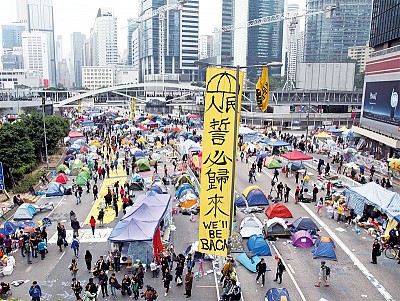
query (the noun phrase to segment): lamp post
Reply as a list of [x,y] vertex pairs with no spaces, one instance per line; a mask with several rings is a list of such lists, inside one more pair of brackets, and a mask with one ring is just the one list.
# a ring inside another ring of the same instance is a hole
[[46,161],[46,165],[47,171],[49,168],[48,154],[47,143],[46,129],[45,116],[45,105],[46,99],[44,96],[42,99],[42,109],[43,123],[44,137],[45,155]]

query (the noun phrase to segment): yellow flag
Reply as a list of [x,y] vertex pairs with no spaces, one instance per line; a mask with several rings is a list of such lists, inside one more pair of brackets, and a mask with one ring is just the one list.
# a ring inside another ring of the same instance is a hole
[[263,112],[267,109],[269,100],[269,85],[268,70],[268,66],[264,66],[266,67],[263,67],[262,74],[257,83],[256,88],[256,96],[257,104],[261,111]]
[[[227,256],[227,244],[230,233],[234,195],[233,178],[235,174],[235,156],[237,145],[237,137],[235,137],[235,125],[239,126],[243,77],[243,72],[239,73],[239,95],[237,106],[235,101],[236,93],[236,71],[218,68],[208,68],[206,78],[206,90],[204,114],[204,124],[201,183],[200,200],[199,237],[199,251],[204,253]],[[235,123],[235,110],[238,110],[238,118]]]
[[136,101],[135,97],[132,97],[131,100],[131,121],[134,121],[135,117],[135,111]]

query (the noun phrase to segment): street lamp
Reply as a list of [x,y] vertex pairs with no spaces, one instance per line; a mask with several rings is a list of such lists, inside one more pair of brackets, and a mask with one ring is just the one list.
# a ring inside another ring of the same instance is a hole
[[[214,67],[235,68],[236,72],[235,108],[234,123],[234,143],[233,156],[234,160],[232,160],[232,165],[233,173],[231,187],[231,196],[233,197],[235,194],[235,176],[237,151],[238,137],[238,119],[240,107],[238,109],[240,86],[239,81],[240,73],[240,69],[245,69],[249,68],[262,67],[268,66],[269,67],[281,67],[283,64],[280,62],[272,62],[267,64],[261,65],[257,65],[241,66],[237,65],[236,67],[232,66],[223,65],[217,64],[209,64],[205,62],[195,61],[193,65],[199,66]],[[235,206],[231,205],[230,219],[230,223],[229,227],[230,235],[231,236],[232,229],[233,211]],[[233,202],[233,199],[230,201]]]
[[46,165],[47,171],[49,168],[48,152],[47,145],[46,126],[45,119],[45,105],[46,99],[44,96],[42,99],[42,109],[43,123],[44,137],[45,153],[46,161]]

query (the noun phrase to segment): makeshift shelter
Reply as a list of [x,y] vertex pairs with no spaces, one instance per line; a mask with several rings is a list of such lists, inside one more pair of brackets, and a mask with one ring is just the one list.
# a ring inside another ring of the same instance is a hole
[[239,134],[243,137],[243,141],[244,143],[248,143],[251,142],[256,141],[259,139],[258,132],[254,131],[247,127],[241,126],[239,128]]
[[182,152],[182,155],[188,154],[191,152],[200,152],[202,151],[202,147],[197,143],[192,140],[188,139],[183,143],[181,148]]
[[260,220],[256,217],[246,217],[241,221],[240,228],[240,233],[242,237],[243,238],[247,238],[253,235],[254,234],[262,234],[263,225],[262,224]]
[[51,183],[50,183],[46,191],[46,197],[51,197],[62,196],[64,195],[64,191],[65,189],[63,185],[59,183],[53,182]]
[[177,182],[175,186],[176,187],[180,186],[182,184],[187,183],[193,186],[193,183],[189,175],[187,174],[182,174],[182,175],[178,177]]
[[265,160],[264,166],[268,168],[269,169],[281,168],[282,166],[282,165],[278,160],[274,159],[269,159],[271,160]]
[[14,234],[18,229],[18,225],[10,222],[4,222],[0,227],[0,234],[3,234],[5,236],[10,235],[10,236]]
[[144,181],[143,177],[139,174],[136,173],[132,175],[132,182],[138,182],[143,183]]
[[180,185],[176,191],[175,196],[179,199],[186,193],[190,192],[191,193],[195,193],[194,187],[192,185],[185,183],[187,184],[184,184]]
[[300,230],[298,231],[292,235],[292,245],[301,248],[311,248],[314,244],[312,237],[310,233],[304,230]]
[[265,301],[290,301],[289,293],[286,288],[270,288],[267,292],[265,296]]
[[85,137],[84,134],[83,134],[79,132],[70,131],[68,135],[68,136],[70,139],[83,138]]
[[235,206],[239,207],[243,207],[247,206],[247,204],[245,198],[242,196],[237,195],[235,201]]
[[[252,256],[250,259],[247,254],[243,252],[238,256],[236,260],[240,263],[250,271],[254,273],[256,273],[256,265],[262,260],[257,256]],[[267,271],[270,271],[270,269],[267,265]]]
[[380,211],[388,215],[388,217],[392,219],[400,214],[400,195],[397,193],[384,188],[374,182],[370,182],[360,187],[350,187],[346,188],[345,193],[348,206],[354,209],[354,212],[358,215],[363,215],[364,206],[365,204],[374,206],[376,208]]
[[197,196],[195,194],[191,193],[185,193],[179,200],[181,209],[194,209],[199,205]]
[[280,203],[275,203],[268,207],[265,211],[266,215],[271,219],[275,217],[284,218],[290,218],[292,217],[292,213],[290,211],[284,204]]
[[290,236],[291,234],[285,222],[282,218],[278,218],[276,217],[267,221],[267,222],[264,226],[264,233],[265,237],[276,236]]
[[267,198],[262,190],[257,186],[248,186],[243,192],[243,196],[245,196],[247,201],[248,206],[252,206],[269,205]]
[[249,237],[247,244],[248,248],[248,249],[258,256],[270,256],[272,255],[269,247],[262,234],[255,234]]
[[333,241],[330,237],[326,237],[322,236],[316,240],[314,247],[314,249],[312,252],[314,260],[316,258],[322,258],[330,260],[337,260],[335,250],[335,245]]
[[299,231],[300,230],[306,230],[318,232],[318,227],[313,220],[309,217],[300,217],[294,221],[292,225],[293,228],[295,232]]
[[139,170],[140,171],[150,171],[150,164],[148,160],[144,158],[138,159],[136,163]]
[[14,214],[13,219],[16,220],[32,220],[33,216],[36,214],[37,210],[32,204],[26,203],[22,203],[24,204],[20,205]]
[[88,180],[86,176],[86,173],[82,172],[76,177],[76,184],[82,186],[86,185],[87,180]]
[[66,184],[68,180],[65,174],[60,172],[57,177],[56,180],[56,182],[62,184]]
[[281,157],[282,157],[290,161],[299,161],[312,160],[313,158],[314,157],[305,154],[297,150],[295,150],[293,151],[282,154],[281,153]]

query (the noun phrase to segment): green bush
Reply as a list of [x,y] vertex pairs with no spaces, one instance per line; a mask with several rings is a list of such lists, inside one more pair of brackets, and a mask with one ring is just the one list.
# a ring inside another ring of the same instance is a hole
[[19,184],[13,189],[13,193],[26,193],[30,190],[27,189],[32,185],[32,186],[36,185],[39,181],[41,177],[45,172],[44,170],[39,170],[38,172],[31,174],[26,175],[23,179],[20,184]]
[[13,174],[14,180],[19,181],[24,177],[24,175],[29,173],[33,171],[38,165],[38,163],[36,162],[32,162],[28,164],[14,170],[13,169]]

